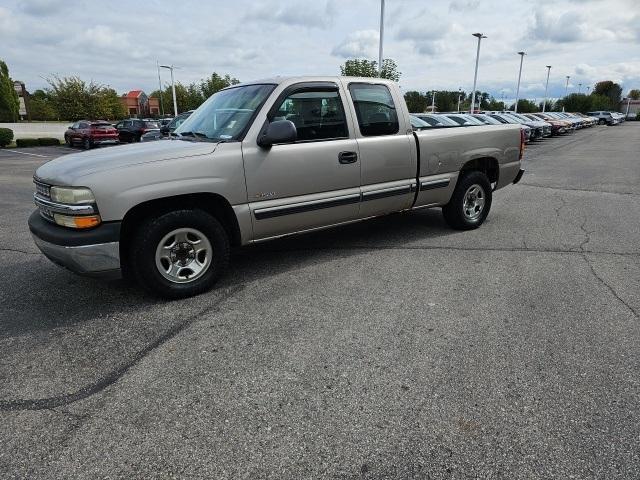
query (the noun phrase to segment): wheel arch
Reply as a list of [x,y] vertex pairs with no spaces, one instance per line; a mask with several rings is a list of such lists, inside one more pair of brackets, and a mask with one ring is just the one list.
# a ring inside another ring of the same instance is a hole
[[172,196],[155,199],[141,203],[129,209],[122,220],[120,238],[120,245],[121,263],[125,266],[128,259],[128,247],[138,225],[145,219],[152,215],[159,215],[181,209],[198,209],[208,212],[219,220],[229,237],[231,245],[236,246],[241,245],[241,234],[239,224],[234,211],[229,202],[221,195],[208,192],[196,193]]
[[493,157],[480,157],[469,160],[461,167],[460,171],[459,180],[466,172],[473,171],[478,171],[482,172],[486,175],[491,183],[498,183],[499,177],[499,163],[497,159]]

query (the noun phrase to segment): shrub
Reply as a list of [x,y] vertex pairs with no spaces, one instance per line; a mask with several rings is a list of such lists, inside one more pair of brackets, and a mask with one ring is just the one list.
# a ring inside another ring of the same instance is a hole
[[39,146],[39,142],[38,139],[34,138],[28,138],[26,139],[17,139],[16,142],[17,147],[21,148],[28,147],[32,147]]
[[38,138],[38,144],[41,146],[49,146],[60,145],[60,141],[56,138]]
[[8,145],[12,142],[13,138],[13,132],[11,129],[5,128],[0,128],[0,147],[3,147]]

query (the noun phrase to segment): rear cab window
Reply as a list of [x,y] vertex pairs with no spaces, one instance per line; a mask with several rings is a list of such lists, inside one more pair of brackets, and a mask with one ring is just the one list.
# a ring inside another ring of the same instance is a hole
[[349,90],[354,105],[359,128],[362,135],[367,136],[393,135],[399,133],[399,123],[397,111],[390,90],[386,85],[376,84],[350,83]]

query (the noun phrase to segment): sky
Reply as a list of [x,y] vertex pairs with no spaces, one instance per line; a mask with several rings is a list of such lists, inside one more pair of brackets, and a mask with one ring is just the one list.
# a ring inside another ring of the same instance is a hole
[[[338,75],[340,65],[348,58],[378,59],[380,0],[319,0],[147,1],[3,0],[0,4],[0,58],[8,64],[12,78],[23,81],[30,92],[46,86],[46,77],[75,75],[116,89],[120,94],[136,88],[150,92],[158,87],[156,62],[176,65],[176,80],[186,84],[217,72],[246,81],[280,75]],[[520,97],[541,100],[545,92],[546,65],[550,65],[549,98],[564,96],[566,76],[570,75],[569,92],[584,91],[598,81],[611,79],[622,84],[624,93],[640,86],[640,0],[386,0],[385,16],[384,57],[394,59],[402,75],[399,82],[403,90],[472,90],[477,41],[471,34],[480,31],[488,37],[482,40],[477,89],[508,100],[515,97],[520,58],[516,52],[525,50]],[[170,81],[168,71],[162,71],[163,83]]]

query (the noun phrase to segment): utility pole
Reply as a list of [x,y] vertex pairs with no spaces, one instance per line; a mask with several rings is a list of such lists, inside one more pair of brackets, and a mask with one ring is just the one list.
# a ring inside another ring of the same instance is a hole
[[460,112],[461,94],[461,87],[459,87],[458,92],[458,97],[457,112]]
[[547,65],[546,67],[548,71],[547,70],[547,75],[544,100],[542,111],[544,113],[546,109],[546,105],[548,97],[548,88],[549,80],[551,65]]
[[517,114],[518,108],[519,92],[521,77],[523,63],[523,59],[526,54],[524,51],[520,51],[522,52],[517,52],[520,57],[521,57],[520,61],[520,65],[518,79],[517,87],[516,92],[516,96],[514,110]]
[[582,83],[578,83],[579,88],[578,89],[578,94],[582,93],[581,92],[581,89]]
[[160,69],[158,61],[156,60],[157,69],[159,85],[159,92],[160,99],[161,115],[164,116],[163,95],[161,80],[160,75]]
[[431,113],[435,113],[435,98],[436,92],[434,89],[432,92],[432,109]]
[[383,48],[384,26],[384,16],[385,0],[381,0],[380,20],[379,37],[379,44],[378,67],[378,76],[381,77],[383,60]]
[[477,48],[474,77],[472,96],[471,103],[471,107],[470,113],[474,113],[475,107],[476,88],[477,80],[478,69],[480,49],[481,39],[488,38],[481,33],[473,33],[472,35],[478,39]]

